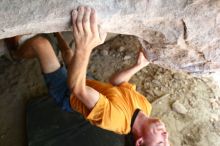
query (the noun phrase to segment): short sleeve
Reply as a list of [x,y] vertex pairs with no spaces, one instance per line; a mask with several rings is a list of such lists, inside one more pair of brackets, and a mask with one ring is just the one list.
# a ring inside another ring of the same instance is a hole
[[[126,118],[128,117],[126,115],[127,111],[122,111],[121,108],[118,108],[117,104],[108,99],[108,98],[100,93],[100,96],[98,101],[94,107],[91,111],[86,118],[88,120],[93,124],[99,127],[107,130],[112,131],[119,134],[127,134],[130,130],[130,123],[129,125],[130,118]],[[119,101],[118,101],[119,103],[121,102]],[[118,122],[115,122],[116,121]]]
[[122,88],[126,88],[136,90],[136,86],[137,85],[126,82],[124,82],[120,84],[119,87]]
[[106,105],[107,107],[109,103],[109,101],[105,96],[100,93],[99,94],[99,99],[98,101],[91,111],[86,118],[88,120],[94,124],[97,125],[101,124],[101,122],[102,122],[105,109]]

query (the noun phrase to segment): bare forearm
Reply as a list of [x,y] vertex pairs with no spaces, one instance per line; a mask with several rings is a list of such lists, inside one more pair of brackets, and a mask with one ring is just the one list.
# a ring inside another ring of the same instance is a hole
[[86,73],[89,60],[90,56],[90,52],[88,51],[89,52],[76,51],[71,61],[71,63],[68,70],[68,84],[70,89],[73,90],[81,89],[85,88],[86,77]]
[[120,72],[113,75],[110,80],[110,83],[114,85],[118,85],[124,82],[128,82],[134,74],[135,74],[143,68],[145,66],[137,65],[136,64],[131,67]]
[[144,56],[142,52],[139,52],[137,60],[135,64],[134,66],[133,64],[133,66],[118,73],[117,73],[111,77],[110,82],[110,83],[114,85],[118,85],[124,82],[128,82],[133,75],[149,64],[149,62]]
[[69,69],[68,74],[68,78],[69,86],[72,92],[76,97],[77,98],[83,102],[88,109],[91,110],[99,99],[99,93],[95,90],[92,88],[88,86],[86,86],[86,73],[89,60],[91,52],[86,52],[76,51],[75,55],[72,60]]

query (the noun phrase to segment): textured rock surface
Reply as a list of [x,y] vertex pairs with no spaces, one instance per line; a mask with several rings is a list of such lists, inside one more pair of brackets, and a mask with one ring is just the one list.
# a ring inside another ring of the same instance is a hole
[[72,9],[83,4],[89,5],[95,8],[98,12],[100,26],[107,31],[116,33],[136,35],[146,40],[145,45],[149,51],[149,58],[154,63],[162,66],[168,68],[195,73],[206,73],[215,72],[220,69],[220,1],[218,0],[108,0],[104,1],[98,0],[91,1],[89,0],[69,0],[61,1],[55,0],[51,1],[45,0],[32,1],[28,0],[11,1],[5,0],[0,0],[0,38],[8,37],[20,34],[50,32],[70,30],[70,13]]

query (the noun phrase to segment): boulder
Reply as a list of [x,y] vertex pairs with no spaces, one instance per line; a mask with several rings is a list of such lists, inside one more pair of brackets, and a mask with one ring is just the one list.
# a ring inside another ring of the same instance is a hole
[[0,39],[22,34],[37,33],[44,33],[62,31],[67,31],[71,30],[70,23],[70,16],[71,10],[76,8],[80,5],[86,5],[94,7],[97,11],[100,27],[108,32],[133,35],[137,36],[143,39],[140,43],[148,50],[148,58],[152,63],[157,64],[166,68],[200,74],[218,72],[220,68],[220,0],[103,0],[67,0],[63,1],[57,0],[39,0],[35,1],[31,0],[19,0],[15,1],[1,0],[0,3]]

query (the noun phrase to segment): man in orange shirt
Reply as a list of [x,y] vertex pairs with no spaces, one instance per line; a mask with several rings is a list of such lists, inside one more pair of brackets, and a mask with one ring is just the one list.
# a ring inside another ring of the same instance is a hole
[[86,79],[86,73],[90,55],[93,49],[97,46],[103,43],[106,37],[106,33],[102,33],[99,29],[96,20],[96,13],[94,9],[81,6],[77,10],[73,10],[72,15],[73,34],[75,39],[76,47],[74,54],[72,51],[66,44],[59,32],[55,34],[59,43],[63,59],[66,65],[67,71],[60,64],[48,39],[42,36],[36,36],[30,39],[20,46],[18,50],[14,53],[14,57],[21,58],[31,58],[36,57],[39,59],[46,83],[49,89],[49,93],[54,99],[57,104],[64,110],[70,112],[73,110],[80,112],[88,120],[93,124],[97,126],[114,132],[120,134],[128,134],[130,131],[134,137],[136,146],[169,146],[168,138],[168,134],[164,125],[160,120],[150,117],[151,105],[144,96],[137,92],[134,85],[128,83],[129,79],[137,72],[150,63],[148,61],[144,56],[142,52],[140,52],[136,64],[129,68],[116,74],[110,79],[110,83],[104,83]]

